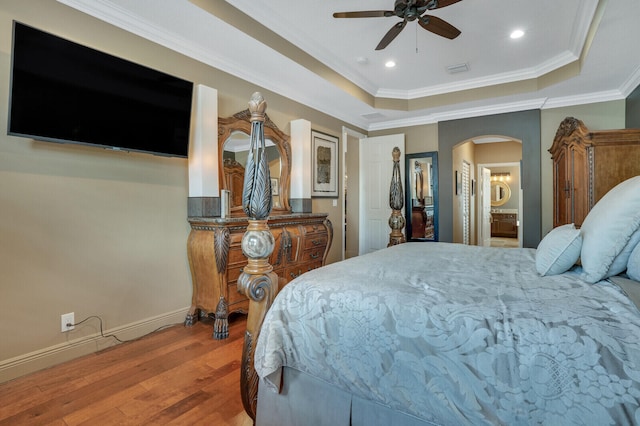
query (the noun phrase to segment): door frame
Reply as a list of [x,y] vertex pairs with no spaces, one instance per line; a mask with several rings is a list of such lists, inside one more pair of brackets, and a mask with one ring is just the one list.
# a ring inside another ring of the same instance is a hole
[[[342,125],[342,163],[343,167],[342,172],[342,180],[344,191],[342,198],[341,211],[341,227],[342,231],[341,252],[341,259],[345,260],[345,252],[347,232],[346,231],[347,221],[346,208],[347,198],[349,189],[347,183],[348,172],[347,165],[348,137],[353,137],[360,140],[365,139],[369,136]],[[359,191],[354,191],[351,187],[351,195],[350,202],[359,204]]]
[[[523,247],[523,197],[522,182],[520,179],[520,184],[518,190],[519,199],[518,208],[518,217],[517,221],[518,225],[518,243],[519,247]],[[482,167],[490,169],[497,167],[516,167],[521,175],[522,171],[521,169],[522,165],[521,162],[503,162],[501,163],[485,163],[477,164],[478,173],[480,174]],[[478,209],[477,223],[481,224],[484,219],[484,212]],[[479,235],[479,227],[476,225],[476,231]],[[476,238],[476,243],[477,245],[480,239]]]

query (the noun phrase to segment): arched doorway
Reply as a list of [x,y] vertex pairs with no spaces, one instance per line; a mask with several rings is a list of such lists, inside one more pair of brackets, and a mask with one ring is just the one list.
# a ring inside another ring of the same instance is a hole
[[[522,216],[523,194],[520,178],[520,167],[522,156],[522,142],[516,138],[506,135],[478,135],[456,144],[452,150],[452,168],[454,172],[453,204],[452,208],[453,224],[453,242],[474,245],[485,245],[522,246]],[[483,176],[482,169],[487,169],[488,178]],[[501,199],[497,200],[494,194],[502,194]],[[500,181],[500,187],[496,186]]]
[[522,209],[523,215],[521,225],[523,229],[522,246],[536,248],[541,238],[541,151],[540,110],[534,110],[469,118],[438,122],[439,162],[439,186],[440,190],[439,205],[439,219],[440,241],[453,242],[453,215],[455,172],[452,166],[453,162],[453,148],[461,142],[468,140],[477,135],[508,135],[522,142],[521,183],[524,197]]

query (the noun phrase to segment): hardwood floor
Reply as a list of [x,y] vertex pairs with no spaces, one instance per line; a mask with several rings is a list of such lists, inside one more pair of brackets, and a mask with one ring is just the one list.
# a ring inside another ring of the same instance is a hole
[[240,360],[247,317],[240,315],[231,317],[228,340],[213,340],[211,322],[199,322],[189,328],[177,325],[149,335],[135,341],[125,343],[0,385],[0,425],[161,425],[165,424],[184,425],[220,425],[239,426],[252,425],[251,419],[244,412],[239,391]]
[[519,246],[519,242],[517,238],[492,237],[491,240],[491,244],[490,242],[491,247],[499,247],[514,248],[518,248]]

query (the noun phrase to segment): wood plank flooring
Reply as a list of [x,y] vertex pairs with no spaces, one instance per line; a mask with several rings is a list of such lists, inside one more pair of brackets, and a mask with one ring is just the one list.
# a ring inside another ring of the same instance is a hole
[[0,385],[0,425],[165,425],[210,425],[247,426],[253,424],[244,411],[239,391],[240,363],[246,317],[238,314],[230,319],[229,338],[224,340],[212,340],[212,325],[210,321],[198,322],[192,327],[174,326],[133,341],[124,343],[78,359],[10,381]]

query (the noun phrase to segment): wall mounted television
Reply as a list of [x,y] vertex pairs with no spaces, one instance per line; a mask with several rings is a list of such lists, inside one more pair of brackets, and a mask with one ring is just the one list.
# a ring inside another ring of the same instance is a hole
[[44,141],[90,145],[116,150],[143,152],[166,156],[187,157],[193,89],[193,83],[78,44],[14,21],[13,32],[12,69],[10,89],[8,134]]

